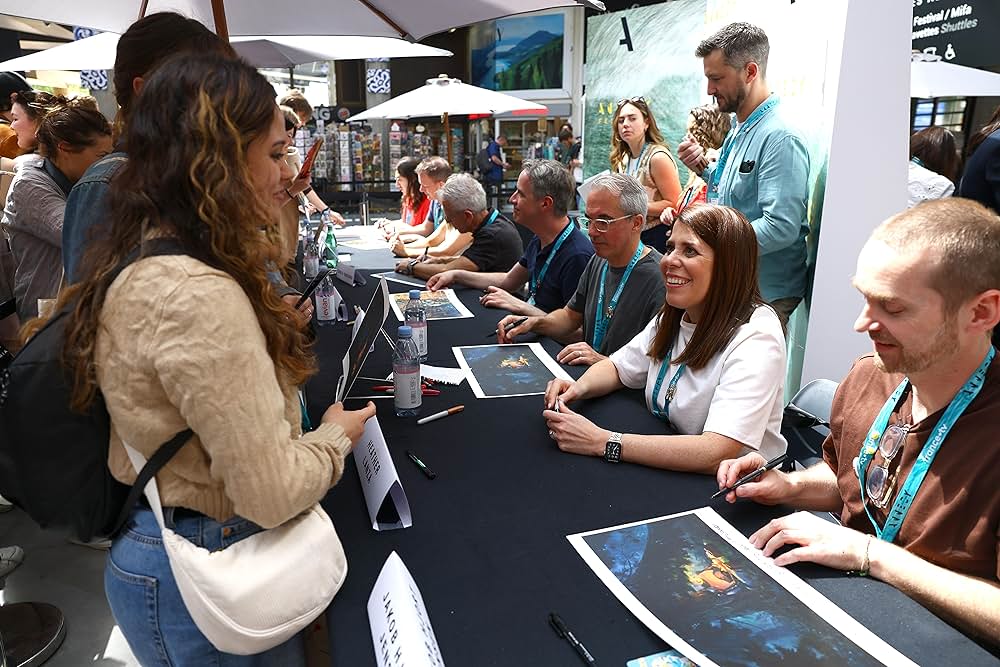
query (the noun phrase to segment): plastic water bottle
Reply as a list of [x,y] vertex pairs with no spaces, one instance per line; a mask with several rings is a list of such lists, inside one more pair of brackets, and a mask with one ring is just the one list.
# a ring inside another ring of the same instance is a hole
[[303,273],[305,278],[311,279],[317,275],[319,271],[319,264],[320,250],[317,243],[314,239],[310,238],[305,248],[303,262]]
[[411,327],[403,325],[398,328],[398,336],[393,358],[394,404],[396,417],[411,417],[417,415],[422,402],[420,364],[416,347],[412,337],[413,333]]
[[425,307],[421,300],[421,290],[409,290],[409,300],[406,305],[404,313],[404,323],[412,328],[412,338],[416,346],[421,363],[426,362],[428,354],[428,330]]
[[315,293],[315,302],[316,300],[315,312],[318,324],[322,326],[335,324],[337,321],[337,307],[336,290],[332,282],[332,277],[328,274],[317,289]]
[[[325,232],[326,248],[319,248],[321,260],[326,257],[326,265],[335,271],[339,263],[338,245],[335,233],[334,221],[331,209],[326,209],[321,216],[321,221],[325,226]],[[326,253],[328,249],[330,256]]]

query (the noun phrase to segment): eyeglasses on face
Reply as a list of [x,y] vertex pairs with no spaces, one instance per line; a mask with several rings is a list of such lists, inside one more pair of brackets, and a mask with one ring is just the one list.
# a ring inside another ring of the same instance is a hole
[[590,218],[583,216],[578,217],[578,222],[584,229],[588,229],[592,228],[599,232],[603,233],[608,231],[613,223],[625,219],[633,217],[629,215],[625,215],[613,219],[603,218]]

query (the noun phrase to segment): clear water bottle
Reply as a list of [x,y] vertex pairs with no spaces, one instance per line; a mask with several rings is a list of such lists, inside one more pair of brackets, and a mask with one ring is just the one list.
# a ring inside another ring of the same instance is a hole
[[421,300],[421,290],[409,290],[409,300],[406,305],[404,313],[404,324],[412,328],[412,338],[416,346],[421,364],[426,362],[428,354],[428,331],[425,307]]
[[398,336],[393,358],[394,404],[396,417],[411,417],[417,415],[422,402],[420,363],[416,346],[412,337],[413,333],[411,327],[403,325],[398,328]]
[[314,278],[319,273],[319,266],[320,250],[318,244],[314,239],[310,238],[305,248],[303,262],[303,273],[305,278],[310,279]]
[[337,293],[332,281],[332,277],[328,274],[317,289],[315,293],[315,311],[317,323],[322,326],[335,324],[337,321]]
[[326,258],[326,265],[333,270],[336,270],[339,262],[338,245],[335,233],[335,223],[332,214],[332,209],[327,208],[321,216],[321,222],[325,225],[326,235],[326,248],[319,248],[321,258]]

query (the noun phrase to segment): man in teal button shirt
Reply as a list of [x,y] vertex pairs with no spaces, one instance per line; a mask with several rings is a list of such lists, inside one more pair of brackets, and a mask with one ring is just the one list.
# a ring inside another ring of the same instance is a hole
[[781,120],[778,98],[770,94],[765,79],[769,46],[766,34],[754,25],[734,22],[702,42],[695,53],[703,59],[704,72],[708,81],[707,92],[714,96],[721,111],[736,114],[736,121],[721,149],[718,162],[710,166],[701,147],[689,137],[680,143],[678,151],[680,159],[708,183],[707,201],[739,209],[751,222],[757,235],[760,255],[759,281],[762,295],[775,309],[785,327],[789,316],[804,296],[807,282],[806,250],[809,159],[803,139]]

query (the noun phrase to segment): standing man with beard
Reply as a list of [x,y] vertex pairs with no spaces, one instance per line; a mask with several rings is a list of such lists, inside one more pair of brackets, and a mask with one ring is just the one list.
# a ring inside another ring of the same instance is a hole
[[689,136],[678,145],[678,157],[694,172],[700,174],[708,185],[707,202],[733,207],[742,212],[751,223],[757,235],[760,257],[759,283],[763,298],[774,308],[785,328],[789,317],[805,294],[807,279],[806,248],[809,156],[802,138],[781,119],[778,97],[770,94],[765,78],[769,49],[768,36],[758,27],[745,23],[732,23],[702,42],[695,53],[702,59],[708,94],[714,96],[720,111],[735,114],[735,122],[724,142],[717,162],[710,167],[703,148]]
[[[794,547],[774,560],[779,565],[809,561],[878,578],[897,588],[962,629],[995,644],[1000,640],[1000,454],[995,433],[1000,420],[1000,366],[989,336],[1000,320],[1000,217],[974,201],[950,198],[921,204],[882,223],[862,249],[853,282],[866,301],[854,327],[872,338],[875,353],[859,359],[838,389],[832,408],[830,433],[823,447],[824,461],[804,471],[786,473],[771,471],[727,494],[729,503],[741,498],[840,514],[841,526],[804,511],[771,521],[749,538],[767,557],[786,546]],[[723,489],[764,462],[757,453],[721,463],[717,480]]]

